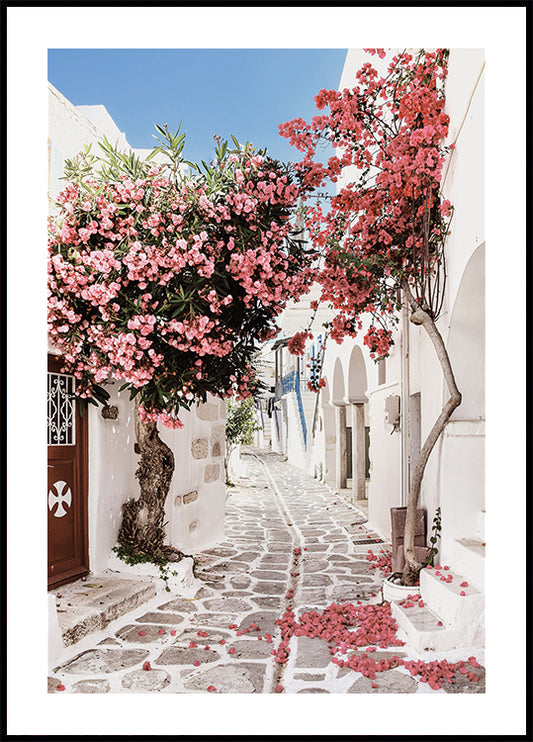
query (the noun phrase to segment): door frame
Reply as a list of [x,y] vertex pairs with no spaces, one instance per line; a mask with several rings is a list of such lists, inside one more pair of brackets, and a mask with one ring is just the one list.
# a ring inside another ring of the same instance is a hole
[[[58,576],[48,574],[48,590],[72,581],[87,574],[89,570],[88,523],[88,409],[85,410],[85,414],[81,417],[79,401],[75,399],[75,417],[76,447],[78,445],[76,485],[82,493],[81,497],[77,498],[78,509],[76,513],[75,527],[76,551],[75,563],[61,572]],[[48,361],[47,372],[60,373],[63,365],[61,357],[48,353]],[[50,568],[50,559],[47,555],[48,567],[47,572]],[[47,532],[48,530],[48,506],[47,508]],[[64,448],[61,446],[53,446],[57,449]]]

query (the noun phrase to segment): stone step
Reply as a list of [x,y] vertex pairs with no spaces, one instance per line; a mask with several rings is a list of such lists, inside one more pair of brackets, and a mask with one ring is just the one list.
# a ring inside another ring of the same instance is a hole
[[[54,602],[56,610],[56,629],[59,633],[63,647],[76,643],[89,634],[104,628],[112,621],[127,613],[155,596],[157,591],[155,581],[148,579],[137,579],[123,578],[110,571],[99,576],[88,576],[85,581],[80,580],[54,589],[49,595]],[[55,639],[54,646],[58,645]]]
[[484,645],[484,593],[464,576],[450,569],[424,568],[420,573],[420,593],[426,607],[439,617],[445,627],[451,628],[460,633],[459,640],[467,645]]
[[453,628],[445,626],[443,621],[425,605],[419,596],[418,599],[412,600],[406,599],[399,601],[391,601],[391,612],[399,627],[406,635],[408,645],[418,652],[426,650],[445,651],[458,647],[458,638],[457,633]]
[[391,602],[392,614],[399,626],[406,633],[408,644],[418,651],[428,650],[443,651],[464,647],[484,646],[484,594],[479,588],[457,572],[443,566],[438,569],[427,568],[420,571],[420,588],[413,588],[413,597]]
[[463,538],[454,540],[452,547],[452,552],[450,558],[453,563],[466,577],[467,581],[472,582],[479,590],[484,590],[485,578],[485,543],[479,539],[475,538]]

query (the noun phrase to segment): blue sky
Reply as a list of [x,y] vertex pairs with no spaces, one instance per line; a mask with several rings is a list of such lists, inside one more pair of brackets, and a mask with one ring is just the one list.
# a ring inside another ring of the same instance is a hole
[[155,124],[167,124],[174,132],[182,120],[181,132],[187,132],[184,157],[193,161],[210,160],[214,153],[213,134],[229,140],[232,134],[240,141],[249,141],[259,148],[266,147],[271,156],[286,161],[299,159],[299,152],[278,134],[278,125],[297,116],[308,120],[317,113],[313,98],[321,88],[335,89],[339,86],[347,49],[201,49],[108,49],[93,49],[50,49],[48,53],[48,80],[74,105],[103,104],[133,148],[149,148],[155,145]]

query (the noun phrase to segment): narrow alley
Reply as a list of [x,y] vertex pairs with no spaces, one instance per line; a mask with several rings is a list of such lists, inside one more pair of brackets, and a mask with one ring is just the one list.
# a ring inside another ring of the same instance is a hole
[[451,693],[485,692],[485,674],[482,654],[458,649],[447,653],[427,652],[425,658],[408,649],[390,614],[389,604],[382,601],[381,586],[386,573],[390,545],[370,528],[364,509],[353,506],[331,489],[287,463],[281,455],[250,448],[242,452],[243,474],[228,491],[224,542],[195,556],[198,591],[189,599],[162,593],[70,648],[72,653],[49,671],[48,693],[203,693]]

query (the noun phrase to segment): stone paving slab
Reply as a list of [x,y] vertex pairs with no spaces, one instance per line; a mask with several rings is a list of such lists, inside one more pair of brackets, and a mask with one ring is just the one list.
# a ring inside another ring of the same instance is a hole
[[[337,492],[284,461],[281,455],[249,449],[242,455],[247,467],[246,475],[230,491],[227,503],[224,541],[196,555],[198,562],[198,589],[193,597],[170,592],[166,601],[160,594],[96,634],[84,639],[84,652],[75,651],[49,672],[48,693],[406,693],[461,693],[484,692],[485,669],[476,669],[479,679],[475,685],[458,671],[455,684],[434,691],[402,667],[377,673],[374,681],[347,667],[334,664],[328,641],[299,635],[291,637],[287,662],[275,662],[283,633],[279,621],[289,605],[298,616],[311,609],[319,613],[333,602],[376,606],[382,601],[381,586],[384,576],[366,559],[369,550],[375,554],[390,547],[366,520],[366,513]],[[397,656],[415,659],[406,647],[390,647],[373,652],[376,662]]]

